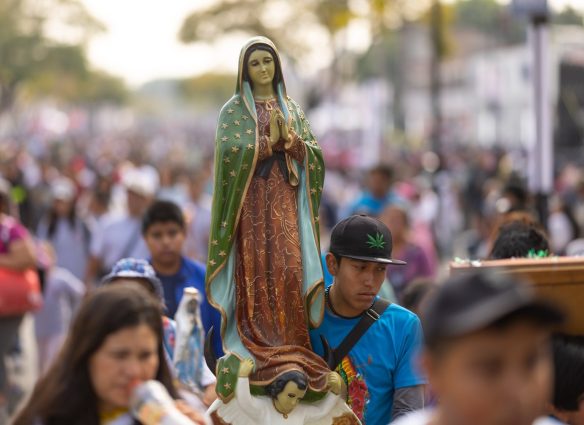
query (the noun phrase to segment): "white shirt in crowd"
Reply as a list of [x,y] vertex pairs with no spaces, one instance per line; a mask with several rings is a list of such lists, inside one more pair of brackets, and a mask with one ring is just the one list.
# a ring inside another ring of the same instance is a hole
[[105,269],[111,269],[116,262],[123,258],[129,257],[141,259],[145,259],[149,257],[149,253],[141,233],[141,220],[128,216],[116,217],[112,217],[105,220],[101,231],[94,234],[91,243],[90,251],[92,255],[100,259]]
[[57,258],[57,265],[68,270],[79,279],[84,278],[88,255],[91,236],[81,220],[77,219],[72,227],[67,219],[59,219],[56,224],[55,231],[51,238],[48,234],[48,224],[47,220],[41,221],[37,230],[37,235],[40,239],[47,240],[51,243],[55,251]]

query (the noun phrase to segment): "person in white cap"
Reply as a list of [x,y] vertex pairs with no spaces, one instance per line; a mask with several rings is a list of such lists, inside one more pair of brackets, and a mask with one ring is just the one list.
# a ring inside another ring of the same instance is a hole
[[141,234],[141,224],[142,215],[152,202],[158,189],[158,182],[153,179],[150,173],[146,173],[138,169],[130,169],[125,174],[122,181],[127,193],[127,214],[120,217],[113,217],[105,222],[101,231],[93,237],[90,248],[90,257],[86,271],[85,279],[87,284],[92,284],[96,278],[104,277],[106,271],[109,271],[118,260],[129,257],[144,259],[150,256]]
[[77,213],[76,204],[77,195],[74,182],[65,177],[59,177],[52,182],[50,188],[52,203],[49,210],[39,223],[36,234],[39,239],[47,241],[52,245],[56,255],[56,265],[69,271],[80,280],[84,278],[88,259],[91,236],[88,226]]

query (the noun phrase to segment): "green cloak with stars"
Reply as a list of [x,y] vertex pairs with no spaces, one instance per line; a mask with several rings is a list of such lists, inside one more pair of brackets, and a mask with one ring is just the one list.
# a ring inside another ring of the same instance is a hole
[[[275,47],[268,38],[257,37],[250,40],[242,49],[239,61],[239,71],[235,95],[225,104],[220,113],[216,136],[215,163],[215,178],[206,280],[206,290],[209,301],[221,312],[222,318],[221,334],[225,353],[235,355],[241,359],[253,357],[240,341],[235,322],[235,276],[236,252],[234,248],[241,209],[256,168],[258,152],[258,141],[257,118],[252,90],[249,82],[243,80],[243,61],[246,51],[256,43],[269,45],[276,53],[275,61],[279,64],[280,60]],[[324,178],[324,166],[322,154],[303,112],[297,103],[287,96],[283,78],[280,78],[276,94],[279,105],[291,128],[302,138],[306,152],[303,165],[289,158],[290,182],[298,187],[298,221],[301,243],[303,275],[303,294],[307,315],[307,327],[317,327],[322,319],[324,308],[324,287],[319,245],[318,213]]]

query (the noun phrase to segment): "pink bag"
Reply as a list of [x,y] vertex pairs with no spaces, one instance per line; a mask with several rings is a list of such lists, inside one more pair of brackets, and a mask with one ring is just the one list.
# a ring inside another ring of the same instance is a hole
[[0,268],[0,316],[9,316],[20,315],[30,311],[34,311],[40,308],[43,302],[38,274],[35,270],[31,269],[22,271]]

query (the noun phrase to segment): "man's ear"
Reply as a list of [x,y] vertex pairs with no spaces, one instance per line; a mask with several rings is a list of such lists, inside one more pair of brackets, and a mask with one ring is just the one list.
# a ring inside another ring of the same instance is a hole
[[327,268],[329,272],[332,276],[336,276],[338,269],[338,263],[334,255],[334,254],[328,252],[325,259],[326,261]]

